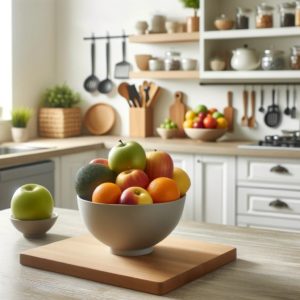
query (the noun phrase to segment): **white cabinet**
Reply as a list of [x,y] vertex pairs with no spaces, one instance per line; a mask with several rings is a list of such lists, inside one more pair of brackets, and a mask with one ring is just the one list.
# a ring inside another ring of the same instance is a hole
[[299,184],[300,180],[300,163],[298,160],[286,159],[269,159],[244,157],[238,159],[238,166],[237,219],[238,225],[242,226],[264,228],[286,230],[300,230],[300,188]]
[[228,224],[235,225],[235,186],[236,182],[235,169],[235,157],[211,156],[203,156],[197,155],[195,158],[194,192],[195,196],[194,198],[195,204],[195,220],[211,223],[224,224]]
[[180,167],[181,168],[187,172],[190,178],[191,182],[191,187],[188,192],[186,196],[185,206],[183,214],[182,219],[187,220],[195,220],[194,210],[195,212],[194,201],[195,196],[194,193],[194,188],[193,190],[195,180],[194,175],[194,155],[183,154],[179,154],[171,153],[172,158],[174,163],[174,166]]
[[[255,28],[255,6],[264,1],[260,0],[254,0],[250,1],[244,0],[201,0],[200,4],[201,10],[200,23],[200,81],[204,83],[222,83],[226,82],[241,83],[262,83],[266,82],[271,83],[291,83],[300,81],[300,70],[290,70],[287,59],[290,54],[290,48],[299,43],[300,27],[279,28],[279,14],[278,9],[274,9],[274,28],[258,29]],[[250,48],[255,48],[260,55],[262,54],[265,49],[269,49],[271,46],[284,51],[286,59],[286,70],[264,71],[260,70],[246,71],[234,71],[229,69],[225,71],[210,71],[209,61],[212,56],[224,54],[230,58],[232,50],[243,47],[246,43]],[[214,20],[223,13],[230,18],[235,19],[236,7],[252,8],[249,29],[235,29],[218,31],[214,26]],[[282,0],[269,0],[267,3],[277,8],[278,4],[282,3]]]
[[56,159],[56,183],[56,190],[55,194],[56,200],[56,206],[64,208],[77,209],[76,193],[75,188],[75,177],[77,172],[79,168],[86,164],[91,160],[97,157],[107,157],[107,150],[92,150],[75,154],[65,155],[60,157]]

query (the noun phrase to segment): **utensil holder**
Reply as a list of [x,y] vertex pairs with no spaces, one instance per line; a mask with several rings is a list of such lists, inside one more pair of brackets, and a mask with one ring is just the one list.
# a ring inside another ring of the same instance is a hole
[[132,107],[129,112],[130,128],[130,137],[144,137],[153,136],[153,112],[152,108],[148,107]]

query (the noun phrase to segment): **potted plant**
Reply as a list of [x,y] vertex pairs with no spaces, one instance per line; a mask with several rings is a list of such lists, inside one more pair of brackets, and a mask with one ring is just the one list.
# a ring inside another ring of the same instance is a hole
[[12,137],[14,142],[24,142],[28,140],[29,136],[28,131],[28,126],[27,128],[28,123],[31,118],[33,113],[31,109],[27,108],[19,107],[21,108],[17,108],[13,109],[11,114],[12,118]]
[[57,85],[53,87],[46,90],[42,97],[41,103],[41,107],[39,111],[39,135],[43,137],[62,138],[80,135],[81,131],[81,109],[75,106],[81,102],[82,100],[79,94],[73,91],[70,87],[65,84],[61,85]]
[[198,32],[199,30],[199,18],[197,15],[198,10],[200,6],[199,1],[200,0],[180,0],[186,8],[190,8],[194,9],[194,16],[188,17],[187,22],[187,32]]

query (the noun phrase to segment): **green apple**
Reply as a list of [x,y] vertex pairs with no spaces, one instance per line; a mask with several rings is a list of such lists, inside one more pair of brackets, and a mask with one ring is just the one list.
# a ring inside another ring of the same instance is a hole
[[225,116],[220,112],[217,111],[213,113],[212,116],[213,118],[217,119]]
[[206,106],[201,104],[197,106],[194,110],[194,111],[197,115],[202,112],[205,113],[208,111]]
[[125,143],[120,140],[118,145],[114,146],[109,152],[108,157],[108,164],[110,169],[117,173],[120,173],[127,170],[134,169],[139,169],[144,170],[146,166],[146,155],[144,150],[142,146],[137,142],[131,141]]
[[13,217],[17,219],[24,220],[31,220],[46,219],[51,217],[53,209],[54,203],[51,193],[44,186],[32,183],[33,184],[26,184],[19,187],[15,192],[11,200],[11,209]]

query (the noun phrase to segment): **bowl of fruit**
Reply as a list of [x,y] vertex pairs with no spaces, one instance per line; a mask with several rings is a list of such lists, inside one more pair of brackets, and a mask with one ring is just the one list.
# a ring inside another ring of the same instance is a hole
[[146,152],[140,144],[133,141],[125,142],[119,141],[118,145],[114,146],[109,152],[108,159],[98,158],[83,166],[77,171],[75,186],[79,211],[84,223],[91,234],[102,243],[108,246],[113,254],[125,256],[138,256],[151,253],[154,246],[168,236],[178,224],[183,211],[186,193],[190,186],[190,180],[188,174],[180,168],[175,167],[172,158],[166,151],[152,151]]
[[160,124],[160,127],[156,128],[157,132],[161,138],[166,139],[168,139],[176,137],[178,134],[178,128],[177,124],[170,119],[171,118],[166,118],[163,123]]
[[204,141],[211,142],[215,141],[221,137],[226,133],[228,127],[228,123],[223,114],[215,108],[207,109],[207,107],[201,104],[197,106],[194,110],[188,110],[185,115],[185,120],[183,124],[184,130],[187,136],[192,139]]

